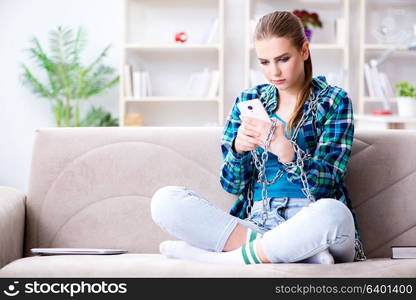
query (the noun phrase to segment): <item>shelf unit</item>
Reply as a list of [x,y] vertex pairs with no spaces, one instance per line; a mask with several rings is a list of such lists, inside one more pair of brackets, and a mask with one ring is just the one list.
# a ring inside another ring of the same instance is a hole
[[[180,0],[176,1],[162,0],[123,0],[122,14],[124,22],[122,37],[122,51],[120,67],[120,97],[119,101],[120,121],[120,126],[125,126],[125,114],[140,113],[145,126],[223,126],[224,103],[224,0]],[[203,71],[204,68],[210,71],[218,70],[219,78],[218,91],[215,96],[190,96],[187,90],[189,79],[192,73]],[[141,97],[125,95],[126,76],[123,70],[126,64],[130,65],[133,71],[148,71],[153,92],[151,96]],[[204,39],[204,34],[208,34],[214,19],[218,19],[218,27],[215,39],[208,43]],[[174,39],[175,33],[185,31],[189,39],[184,43],[176,43]]]
[[[246,88],[262,82],[251,78],[251,69],[259,74],[260,70],[255,51],[253,40],[254,27],[260,17],[265,14],[277,10],[293,11],[297,9],[305,9],[310,12],[317,12],[323,24],[323,28],[312,28],[313,33],[310,44],[311,55],[314,68],[314,72],[313,76],[322,75],[326,76],[329,83],[339,86],[349,91],[350,61],[349,39],[350,7],[349,0],[312,0],[308,1],[296,0],[292,1],[274,0],[246,0],[246,29],[247,33],[245,63],[245,84]],[[335,24],[337,19],[343,20],[344,24],[342,34],[337,33]],[[331,74],[337,74],[331,81]],[[261,75],[258,78],[265,80]],[[342,60],[342,66],[338,64]]]
[[[393,47],[402,40],[403,34],[407,34],[406,30],[411,31],[416,17],[416,2],[412,0],[399,0],[395,1],[377,0],[360,0],[359,7],[360,27],[358,77],[359,75],[359,95],[358,110],[355,117],[357,121],[362,121],[378,123],[383,123],[390,129],[401,129],[406,127],[406,124],[416,123],[416,118],[402,117],[397,115],[397,102],[395,98],[390,98],[391,108],[394,114],[382,116],[372,115],[370,111],[383,108],[383,99],[376,97],[369,97],[364,72],[364,66],[371,59],[377,59],[386,51]],[[386,73],[391,83],[393,88],[395,83],[406,80],[412,82],[416,75],[414,69],[414,64],[416,56],[416,51],[410,51],[406,49],[405,45],[401,45],[378,69]],[[383,24],[391,27],[391,32],[389,36],[382,36],[380,29]]]
[[387,125],[387,129],[405,129],[405,124],[416,124],[416,118],[408,117],[403,117],[395,115],[379,116],[366,114],[362,115],[358,114],[355,114],[355,119],[357,119],[361,121],[369,121],[369,122],[385,124]]

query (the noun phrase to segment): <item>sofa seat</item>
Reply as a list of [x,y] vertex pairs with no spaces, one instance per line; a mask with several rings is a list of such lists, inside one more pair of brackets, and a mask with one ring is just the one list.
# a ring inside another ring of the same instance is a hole
[[[346,181],[359,226],[367,261],[328,265],[315,265],[302,263],[232,266],[196,263],[191,261],[167,259],[159,254],[160,241],[177,239],[165,232],[151,219],[151,197],[163,186],[187,186],[224,211],[228,212],[239,195],[226,193],[219,182],[222,159],[221,147],[222,127],[103,127],[97,128],[45,128],[37,130],[34,143],[28,192],[24,194],[9,187],[0,187],[0,277],[273,277],[385,277],[416,277],[416,259],[391,260],[391,246],[416,245],[416,183],[416,130],[356,130]],[[123,248],[129,252],[123,255],[105,256],[33,256],[30,248]]]
[[125,277],[277,277],[403,277],[416,277],[416,259],[406,259],[394,260],[387,258],[373,258],[364,262],[342,263],[331,265],[326,265],[299,263],[283,264],[247,265],[224,265],[208,264],[176,259],[169,259],[159,254],[140,254],[129,253],[120,255],[68,255],[46,256],[31,256],[16,260],[4,267],[0,272],[0,277]]

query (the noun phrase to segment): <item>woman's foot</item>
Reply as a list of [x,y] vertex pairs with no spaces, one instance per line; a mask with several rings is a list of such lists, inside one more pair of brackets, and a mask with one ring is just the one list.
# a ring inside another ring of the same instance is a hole
[[248,246],[244,245],[242,247],[232,251],[224,252],[215,252],[197,248],[183,241],[165,241],[161,243],[159,249],[161,254],[169,258],[185,259],[208,263],[240,265],[245,264],[258,264],[262,262],[257,255],[256,251],[255,240],[250,242]]
[[334,259],[327,247],[327,249],[324,250],[304,260],[306,263],[319,264],[334,264]]

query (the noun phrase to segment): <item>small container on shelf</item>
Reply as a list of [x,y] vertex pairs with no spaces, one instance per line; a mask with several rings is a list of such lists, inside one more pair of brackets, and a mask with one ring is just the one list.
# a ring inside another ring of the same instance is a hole
[[124,117],[124,125],[127,126],[144,126],[144,121],[143,123],[142,115],[139,113],[126,113]]

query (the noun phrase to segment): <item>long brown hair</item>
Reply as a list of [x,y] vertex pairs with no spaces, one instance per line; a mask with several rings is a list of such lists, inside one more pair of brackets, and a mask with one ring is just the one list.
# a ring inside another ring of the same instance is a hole
[[[299,18],[292,13],[287,11],[275,11],[261,17],[255,28],[254,39],[257,41],[267,39],[274,37],[284,37],[289,39],[294,47],[299,51],[301,51],[304,42],[307,40],[304,31],[303,26]],[[309,53],[308,59],[304,61],[304,67],[305,79],[296,103],[294,113],[288,123],[286,129],[287,133],[294,129],[301,118],[303,113],[303,107],[305,102],[309,96],[311,90],[312,74],[312,64],[310,52]]]

